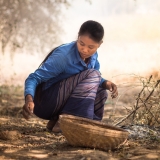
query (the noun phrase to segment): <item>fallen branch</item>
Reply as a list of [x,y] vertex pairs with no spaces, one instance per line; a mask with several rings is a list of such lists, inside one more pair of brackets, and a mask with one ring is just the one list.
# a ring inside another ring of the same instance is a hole
[[147,109],[147,107],[145,103],[147,102],[154,92],[156,88],[160,82],[160,80],[157,80],[157,82],[153,88],[152,90],[144,101],[141,99],[141,94],[142,94],[144,90],[147,86],[148,82],[149,84],[152,77],[151,75],[147,83],[147,84],[146,84],[144,85],[142,89],[138,95],[137,101],[135,107],[135,109],[125,117],[115,124],[116,125],[118,125],[123,122],[131,116],[133,115],[133,117],[132,122],[135,118],[135,114],[140,107],[141,109],[141,106],[138,106],[140,100],[142,103],[143,103],[146,109],[152,116],[153,118],[154,116],[155,121],[159,124],[158,120],[153,114],[150,110],[152,107],[149,109]]
[[153,89],[150,93],[149,95],[144,102],[145,104],[146,102],[149,98],[150,98],[153,93],[155,89],[158,85],[160,82],[160,80],[157,80],[157,82]]

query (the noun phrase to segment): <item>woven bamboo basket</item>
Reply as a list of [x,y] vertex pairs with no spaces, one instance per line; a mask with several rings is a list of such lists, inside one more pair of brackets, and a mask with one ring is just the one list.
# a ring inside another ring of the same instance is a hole
[[88,119],[74,116],[68,115],[60,115],[60,127],[62,131],[63,134],[66,138],[69,143],[70,144],[74,146],[80,146],[84,147],[95,148],[105,150],[111,150],[117,147],[125,141],[128,137],[129,133],[126,131],[120,128],[105,124],[105,123],[100,122],[93,120]]

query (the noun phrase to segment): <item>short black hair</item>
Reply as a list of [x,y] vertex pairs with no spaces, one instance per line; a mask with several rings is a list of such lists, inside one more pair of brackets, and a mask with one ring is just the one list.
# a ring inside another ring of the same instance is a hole
[[87,34],[91,37],[90,38],[99,43],[103,38],[104,34],[104,30],[103,26],[99,23],[95,21],[91,20],[87,20],[89,21],[84,22],[81,26],[79,30],[78,35],[79,36],[86,34]]

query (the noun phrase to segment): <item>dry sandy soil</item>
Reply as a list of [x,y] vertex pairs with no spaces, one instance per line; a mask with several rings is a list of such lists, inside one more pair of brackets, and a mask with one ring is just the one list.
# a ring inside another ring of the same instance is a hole
[[[13,88],[13,87],[8,88],[3,86],[0,91],[0,159],[3,160],[25,160],[30,159],[34,160],[38,160],[42,159],[47,160],[47,159],[62,160],[74,159],[75,160],[160,160],[160,141],[156,139],[128,139],[126,143],[122,146],[118,148],[113,151],[103,151],[95,149],[76,147],[70,146],[62,134],[55,134],[51,133],[46,130],[46,125],[47,121],[34,117],[27,121],[23,118],[21,114],[21,110],[23,103],[23,89],[20,87]],[[112,110],[112,106],[109,100],[105,107],[104,122],[107,122],[109,114]],[[126,101],[121,102],[117,108],[116,116],[121,116],[124,114],[122,106],[125,102]],[[3,131],[14,131],[12,135],[7,137],[7,133]]]

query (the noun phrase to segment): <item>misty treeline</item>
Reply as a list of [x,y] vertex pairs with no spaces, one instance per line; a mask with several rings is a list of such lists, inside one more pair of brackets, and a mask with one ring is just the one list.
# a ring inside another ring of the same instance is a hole
[[14,53],[15,49],[27,49],[28,52],[32,52],[35,48],[39,51],[43,53],[45,48],[52,48],[60,42],[60,36],[63,31],[63,26],[65,19],[63,16],[62,11],[65,7],[70,7],[71,1],[67,0],[0,0],[0,44],[2,53],[8,45],[10,50]]

